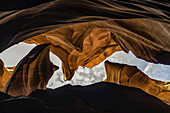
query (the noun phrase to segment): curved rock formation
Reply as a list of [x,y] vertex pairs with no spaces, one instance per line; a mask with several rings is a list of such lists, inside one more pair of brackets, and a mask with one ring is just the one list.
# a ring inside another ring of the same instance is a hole
[[[111,38],[111,34],[110,31],[104,28],[100,28],[106,23],[97,22],[99,23],[90,23],[70,26],[68,27],[64,27],[59,29],[53,30],[44,34],[42,34],[24,41],[24,42],[29,43],[36,43],[37,45],[45,43],[50,43],[54,46],[51,47],[51,52],[52,52],[59,57],[62,61],[62,69],[65,76],[67,80],[70,80],[73,76],[78,67],[79,66],[92,68],[92,67],[97,65],[114,52],[122,50],[121,49],[119,45]],[[97,27],[98,25],[101,27]]]
[[13,71],[8,71],[4,66],[4,64],[2,60],[0,58],[0,91],[2,91],[2,90],[8,81],[11,76]]
[[[115,52],[122,50],[126,52],[132,51],[136,56],[150,62],[166,64],[170,65],[170,17],[169,12],[170,4],[168,1],[162,2],[155,0],[144,0],[142,1],[128,0],[73,0],[75,1],[66,0],[56,0],[49,2],[25,9],[1,11],[0,14],[0,52],[1,52],[9,47],[22,41],[29,43],[34,43],[39,45],[31,51],[17,66],[14,71],[10,80],[4,89],[4,91],[14,96],[23,95],[27,95],[32,91],[38,88],[44,89],[49,79],[52,75],[54,71],[53,66],[49,59],[49,51],[53,52],[56,55],[62,60],[62,69],[66,80],[70,80],[79,66],[92,68],[97,65]],[[169,101],[169,97],[164,95],[164,91],[168,96],[169,87],[169,83],[166,83],[159,81],[152,80],[135,67],[124,66],[123,70],[119,71],[122,66],[117,66],[112,70],[107,69],[107,74],[110,74],[107,80],[113,81],[119,84],[138,87],[151,94],[163,100]],[[123,103],[125,111],[136,112],[147,112],[147,110],[151,110],[160,113],[162,109],[159,106],[152,103],[154,99],[147,96],[142,106],[149,109],[142,111],[140,102],[136,104],[134,97],[135,94],[123,100],[124,94],[128,93],[133,94],[129,90],[125,88],[122,93],[117,93],[117,96],[121,96],[118,101],[114,97],[113,92],[109,92],[108,97],[111,93],[113,99],[118,102],[125,102]],[[103,90],[109,87],[101,87],[103,88],[102,92],[98,96],[104,95],[105,94]],[[116,104],[115,105],[118,111],[124,109],[118,109],[122,104]],[[103,112],[101,106],[95,109]],[[138,111],[135,111],[131,106],[138,108]],[[1,74],[5,74],[5,71],[1,69]],[[145,98],[138,93],[139,98]],[[91,104],[92,100],[90,100],[86,103]],[[112,68],[112,66],[106,66],[106,68]],[[109,109],[114,110],[111,105]],[[124,86],[116,87],[112,85],[116,88],[120,88]],[[47,100],[45,102],[51,105]],[[150,98],[150,102],[146,99]],[[83,105],[80,101],[77,102]],[[131,68],[130,70],[125,68]],[[96,95],[91,96],[96,97]]]
[[[144,19],[133,19],[129,20],[114,20],[102,21],[86,23],[78,24],[59,28],[37,36],[28,39],[23,42],[30,43],[34,43],[38,45],[45,43],[52,43],[51,51],[61,59],[63,65],[62,68],[64,74],[67,80],[70,80],[79,66],[91,68],[97,65],[101,62],[106,58],[114,53],[114,52],[123,50],[126,52],[132,51],[136,56],[150,62],[159,63],[170,64],[169,56],[170,48],[170,44],[169,31],[170,25],[163,23],[153,21]],[[157,59],[158,55],[160,56],[164,56],[163,61],[161,59]],[[167,55],[163,55],[166,51]],[[165,38],[159,38],[163,36]],[[155,27],[155,29],[151,28]]]
[[170,102],[170,82],[166,82],[152,79],[150,78],[136,67],[137,66],[129,66],[124,64],[112,63],[108,61],[105,61],[105,66],[107,77],[104,81],[116,83],[121,85],[125,85],[126,86],[139,88],[148,93],[168,103]]
[[5,92],[11,95],[16,96],[23,95],[27,95],[34,90],[39,89],[46,89],[46,84],[47,86],[48,81],[53,74],[54,71],[58,69],[58,67],[53,65],[49,58],[49,54],[50,46],[52,45],[46,44],[42,45],[37,46],[32,50],[19,62],[14,71],[10,79],[3,90]]
[[[59,57],[63,61],[62,68],[63,72],[67,80],[71,79],[78,66],[85,66],[90,68],[98,64],[111,54],[116,51],[123,50],[127,53],[130,50],[138,57],[150,62],[168,64],[170,64],[169,55],[170,57],[170,40],[169,36],[170,24],[169,26],[170,20],[169,14],[167,8],[169,8],[169,2],[160,2],[144,0],[143,2],[135,1],[112,0],[108,1],[102,0],[77,0],[73,1],[65,0],[55,0],[50,2],[42,4],[26,9],[18,10],[2,11],[0,14],[0,35],[2,43],[0,41],[0,52],[9,47],[13,45],[22,41],[29,43],[34,43],[39,44],[50,43],[52,44],[51,51]],[[67,58],[62,58],[64,54]],[[99,20],[104,20],[102,21],[96,22]],[[5,38],[7,40],[2,40]]]
[[[11,10],[1,11],[0,16],[0,37],[3,42],[0,42],[0,52],[13,45],[31,37],[44,33],[62,26],[67,26],[71,24],[101,20],[118,19],[146,18],[163,22],[170,23],[169,10],[169,2],[163,2],[152,0],[135,1],[127,0],[112,0],[108,1],[102,0],[76,0],[72,1],[68,0],[55,0],[53,1],[25,9],[17,10]],[[16,3],[12,5],[17,5]],[[27,0],[24,2],[28,2]]]

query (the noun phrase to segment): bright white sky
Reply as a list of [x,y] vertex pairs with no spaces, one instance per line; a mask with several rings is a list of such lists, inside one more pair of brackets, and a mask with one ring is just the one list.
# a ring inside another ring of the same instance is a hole
[[[5,67],[16,66],[22,58],[26,56],[36,45],[34,44],[29,44],[22,42],[20,43],[15,45],[2,52],[0,55],[0,59],[2,59],[5,65]],[[53,63],[59,66],[60,66],[61,62],[59,58],[54,55],[55,54],[50,53],[50,58]]]

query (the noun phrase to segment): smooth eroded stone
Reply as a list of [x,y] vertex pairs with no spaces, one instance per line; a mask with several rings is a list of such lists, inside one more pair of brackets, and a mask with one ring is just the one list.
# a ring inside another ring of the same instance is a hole
[[[131,51],[139,58],[141,58],[147,61],[155,63],[170,64],[169,55],[170,57],[170,38],[169,33],[170,27],[169,22],[170,24],[169,7],[169,2],[147,1],[149,0],[139,1],[133,1],[112,0],[108,1],[102,0],[76,0],[72,1],[68,0],[55,0],[50,2],[31,7],[25,9],[11,10],[1,11],[0,16],[0,52],[1,52],[9,47],[22,41],[29,43],[41,44],[52,43],[51,51],[61,59],[63,63],[62,65],[62,69],[66,80],[70,80],[79,66],[92,68],[93,66],[97,65],[114,52],[122,50],[126,52]],[[57,51],[57,49],[66,55],[66,58],[62,58],[64,57]]]
[[146,19],[129,19],[125,20],[115,20],[101,21],[84,23],[73,25],[63,27],[52,30],[48,32],[28,39],[23,42],[30,43],[34,43],[38,45],[41,44],[50,43],[53,45],[50,51],[56,55],[61,59],[62,63],[62,69],[66,80],[70,80],[74,76],[74,72],[76,71],[79,66],[91,68],[97,65],[115,52],[124,50],[123,51],[127,52],[132,51],[135,55],[137,57],[149,62],[157,63],[170,64],[169,57],[163,57],[159,55],[163,54],[166,50],[166,56],[170,54],[170,44],[169,31],[170,25],[168,24],[150,20]]
[[46,89],[46,84],[47,86],[48,81],[52,75],[53,75],[54,71],[58,69],[58,67],[53,65],[54,64],[50,61],[49,56],[50,44],[45,44],[37,46],[30,51],[17,65],[10,79],[3,90],[7,93],[14,96],[25,95],[27,95],[34,90],[39,89]]
[[[163,22],[170,23],[170,19],[169,10],[168,10],[170,6],[168,1],[165,2],[152,0],[152,1],[145,0],[141,1],[136,1],[113,0],[107,1],[103,0],[97,1],[99,0],[76,0],[72,1],[68,0],[56,0],[50,1],[46,3],[35,1],[30,1],[33,4],[28,8],[24,8],[24,5],[29,4],[28,0],[22,0],[23,4],[22,3],[23,8],[18,9],[1,11],[0,14],[0,53],[7,48],[24,40],[32,37],[49,31],[55,29],[59,27],[66,26],[79,23],[89,22],[101,20],[108,20],[113,19],[117,20],[120,19],[124,19],[143,18]],[[10,8],[20,5],[21,2],[13,4]],[[9,3],[8,0],[4,1],[8,3],[7,7],[9,7]],[[5,6],[2,1],[1,5]]]
[[[4,64],[2,60],[0,58],[0,91],[2,91],[2,90],[10,78],[12,74],[13,71],[8,71],[6,67],[4,67]],[[10,67],[12,69],[15,67]]]
[[110,61],[105,61],[105,66],[107,77],[104,81],[111,82],[126,86],[139,88],[148,93],[168,103],[170,102],[170,82],[166,82],[152,79],[150,78],[136,67],[137,66],[131,66],[123,64],[108,62]]

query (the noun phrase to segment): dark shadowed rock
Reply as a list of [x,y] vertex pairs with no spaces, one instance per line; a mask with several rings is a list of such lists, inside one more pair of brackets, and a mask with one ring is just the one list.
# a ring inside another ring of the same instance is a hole
[[29,96],[23,96],[15,97],[7,95],[8,94],[1,93],[0,97],[0,99],[2,95],[3,99],[0,100],[0,112],[7,113],[62,113],[169,113],[170,111],[170,107],[155,97],[150,95],[139,89],[125,86],[118,85],[113,83],[105,82],[101,82],[86,86],[78,86],[66,85],[55,89],[45,90],[36,90],[32,92]]
[[53,0],[35,0],[37,1],[31,0],[19,0],[11,1],[5,0],[1,0],[0,3],[0,11],[16,10],[19,10],[31,7],[44,3],[52,1]]
[[[93,110],[97,112],[108,112],[117,113],[149,113],[163,113],[170,112],[169,106],[168,106],[160,100],[148,94],[141,90],[136,88],[132,88],[115,84],[111,83],[102,82],[98,83],[86,86],[76,86],[66,85],[62,87],[51,90],[37,90],[32,92],[29,96],[43,100],[46,106],[50,106],[54,108],[58,111],[65,111],[66,109],[72,111],[71,107],[72,108],[75,108],[78,112],[79,110],[78,108],[83,105],[83,108],[87,108],[84,106],[87,106],[88,110]],[[80,104],[75,104],[77,103],[82,103]]]
[[[50,2],[34,6],[34,3],[40,4],[36,1],[32,2],[32,7],[25,9],[15,10],[11,10],[1,11],[0,16],[0,40],[4,40],[0,44],[0,52],[9,47],[17,43],[29,38],[40,34],[54,29],[63,26],[67,26],[71,24],[101,20],[116,19],[123,19],[142,18],[146,18],[165,22],[169,23],[169,2],[162,2],[154,0],[149,1],[147,0],[140,1],[122,0],[113,0],[107,1],[103,0],[97,1],[99,0],[76,0],[72,1],[68,0],[55,0]],[[28,0],[21,1],[26,4],[30,4]],[[11,5],[15,7],[20,4],[20,3],[16,3]],[[43,3],[44,0],[40,2]],[[6,2],[9,0],[5,1]]]
[[0,91],[0,102],[2,100],[9,99],[11,96],[7,94]]
[[0,58],[0,75],[1,77],[4,73],[4,69],[2,68],[4,68],[4,64],[2,60]]
[[10,97],[12,98],[1,100],[0,103],[0,112],[3,113],[47,113],[45,108],[41,102],[39,102],[39,100],[26,97]]

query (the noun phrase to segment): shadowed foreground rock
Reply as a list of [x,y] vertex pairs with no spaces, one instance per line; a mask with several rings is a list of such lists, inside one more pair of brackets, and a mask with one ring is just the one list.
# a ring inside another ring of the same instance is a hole
[[56,66],[50,61],[49,56],[50,45],[48,44],[43,44],[45,45],[41,45],[37,46],[32,50],[19,62],[14,71],[10,79],[3,90],[5,92],[11,95],[16,96],[23,95],[27,95],[34,90],[39,89],[46,89],[46,84],[47,86],[48,81],[53,74],[54,71],[58,69],[58,67]]
[[96,83],[91,85],[85,86],[76,86],[66,85],[59,88],[48,90],[37,90],[32,92],[29,96],[25,97],[10,97],[6,94],[1,93],[0,97],[2,97],[0,101],[0,112],[7,113],[13,113],[15,112],[20,113],[25,112],[23,113],[28,113],[32,112],[37,113],[169,113],[170,111],[170,107],[168,106],[160,100],[150,95],[139,89],[130,87],[123,86],[112,83],[104,82],[99,82],[101,83]]
[[124,64],[114,63],[107,61],[105,61],[105,66],[107,77],[104,81],[111,82],[122,85],[139,88],[148,93],[168,103],[170,103],[170,82],[166,82],[152,79],[150,78],[136,67],[137,66],[129,66]]

